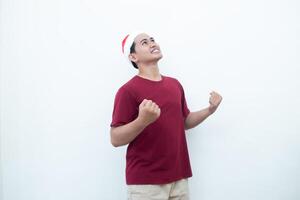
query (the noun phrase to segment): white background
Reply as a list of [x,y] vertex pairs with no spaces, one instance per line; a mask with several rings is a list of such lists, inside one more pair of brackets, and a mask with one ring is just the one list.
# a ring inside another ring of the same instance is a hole
[[296,0],[259,0],[243,1],[235,0],[165,1],[75,0],[0,0],[1,124],[1,200],[117,200],[126,199],[125,171],[125,157],[126,147],[114,148],[110,143],[109,131],[114,97],[117,89],[138,72],[121,56],[121,40],[129,31],[137,29],[151,31],[161,46],[164,57],[159,64],[161,73],[177,78],[183,85],[190,110],[195,111],[208,106],[209,92],[214,89],[223,96],[223,101],[216,113],[197,127],[187,132],[187,137],[193,173],[190,183],[191,200],[300,200],[300,94],[300,68],[300,3]]

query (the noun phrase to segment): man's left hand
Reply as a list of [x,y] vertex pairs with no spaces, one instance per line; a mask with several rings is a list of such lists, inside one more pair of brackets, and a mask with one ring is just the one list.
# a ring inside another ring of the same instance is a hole
[[212,115],[215,112],[222,100],[222,96],[216,92],[214,91],[213,91],[209,94],[211,95],[209,101],[210,107],[209,105],[209,110]]

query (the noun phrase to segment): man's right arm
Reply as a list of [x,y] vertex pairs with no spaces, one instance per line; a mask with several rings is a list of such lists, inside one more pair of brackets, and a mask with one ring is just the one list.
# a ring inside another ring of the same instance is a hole
[[142,103],[139,106],[139,113],[137,118],[131,122],[117,127],[111,127],[110,133],[111,137],[111,142],[114,147],[117,147],[125,145],[129,143],[135,139],[142,131],[145,128],[150,124],[154,122],[160,115],[160,108],[155,103],[150,100],[144,99]]
[[111,135],[111,142],[114,147],[117,147],[125,145],[131,142],[134,138],[138,136],[141,131],[146,127],[144,123],[137,117],[135,120],[127,124],[121,126],[115,127],[111,127],[110,133]]

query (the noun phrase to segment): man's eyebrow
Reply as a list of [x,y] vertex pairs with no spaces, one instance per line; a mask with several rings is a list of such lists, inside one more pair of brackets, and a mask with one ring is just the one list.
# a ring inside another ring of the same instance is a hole
[[[140,43],[141,43],[146,40],[147,42],[147,39],[145,38],[141,40]],[[152,37],[150,37],[149,40],[154,40],[154,38]]]
[[145,38],[141,40],[140,43],[141,43],[146,40],[148,39]]

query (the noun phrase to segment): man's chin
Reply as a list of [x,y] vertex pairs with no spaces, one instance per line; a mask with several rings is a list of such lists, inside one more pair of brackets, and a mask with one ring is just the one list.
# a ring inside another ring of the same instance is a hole
[[158,61],[163,58],[163,55],[159,55],[161,56],[157,56],[156,59]]
[[160,56],[156,56],[146,61],[147,62],[157,62],[164,57],[161,55]]

